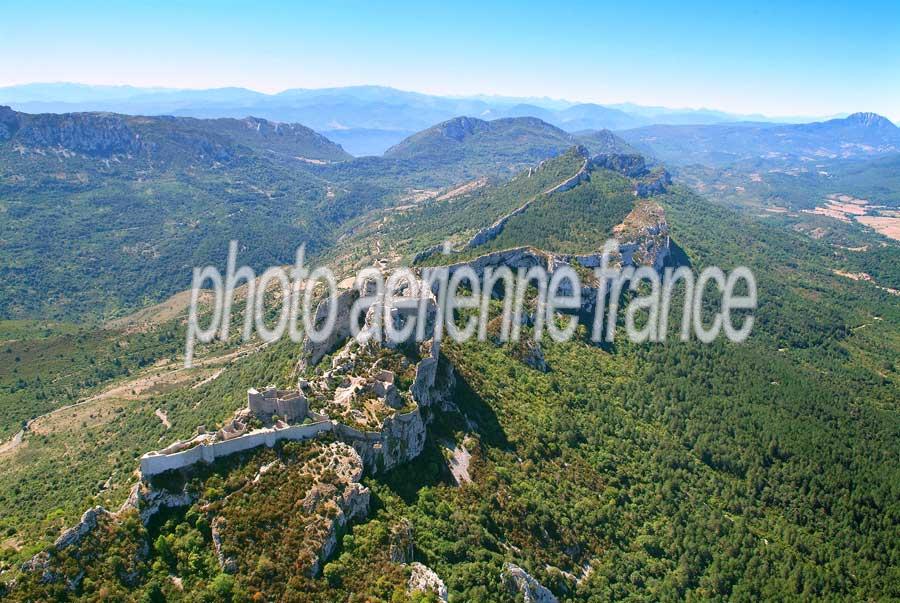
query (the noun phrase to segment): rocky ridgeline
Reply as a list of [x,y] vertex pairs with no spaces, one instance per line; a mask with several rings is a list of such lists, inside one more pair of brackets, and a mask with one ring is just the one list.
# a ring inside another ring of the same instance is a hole
[[573,175],[536,196],[531,198],[514,210],[496,220],[493,224],[479,231],[466,243],[465,248],[470,249],[480,246],[496,238],[503,230],[507,222],[512,218],[525,212],[532,203],[539,197],[570,190],[588,178],[590,160],[587,156],[587,149],[579,146],[576,151],[585,158],[583,163],[577,172]]
[[[625,154],[613,153],[590,156],[586,148],[579,146],[574,150],[584,158],[584,162],[576,173],[561,182],[530,198],[515,209],[500,217],[490,225],[479,230],[465,243],[460,251],[475,249],[497,238],[511,219],[524,213],[538,198],[570,190],[589,179],[592,171],[596,169],[607,169],[621,174],[633,180],[635,197],[644,198],[665,193],[671,182],[671,175],[662,167],[648,169],[644,157],[638,154]],[[444,244],[433,246],[418,253],[413,260],[413,264],[419,264],[440,253],[447,253],[451,254],[460,252],[450,249],[445,249]]]
[[122,116],[98,113],[47,114],[31,115],[17,113],[6,107],[0,107],[0,140],[12,139],[21,146],[27,148],[60,148],[73,153],[101,156],[136,154],[141,151],[143,144],[138,134],[130,127]]

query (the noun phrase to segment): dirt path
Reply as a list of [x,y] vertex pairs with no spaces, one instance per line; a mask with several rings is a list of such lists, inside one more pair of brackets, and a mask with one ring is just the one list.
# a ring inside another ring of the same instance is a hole
[[13,451],[22,443],[24,435],[24,430],[20,430],[9,440],[1,445],[0,446],[0,455],[8,453]]
[[837,275],[857,281],[861,281],[870,282],[878,288],[893,295],[900,295],[900,290],[887,287],[880,285],[868,274],[864,272],[855,273],[834,269],[831,271]]
[[166,428],[167,429],[171,428],[171,424],[168,419],[166,412],[158,408],[155,410],[155,414],[161,421]]

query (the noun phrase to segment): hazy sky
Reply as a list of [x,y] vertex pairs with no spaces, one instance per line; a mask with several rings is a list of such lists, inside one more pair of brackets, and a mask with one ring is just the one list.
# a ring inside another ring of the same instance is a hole
[[271,92],[288,88],[375,84],[438,94],[494,94],[549,97],[605,103],[628,102],[675,107],[708,107],[737,112],[776,115],[824,115],[862,110],[876,111],[900,122],[900,2],[852,2],[831,6],[826,2],[767,3],[586,1],[521,2],[391,2],[318,2],[307,5],[270,2],[27,2],[4,0],[0,25],[0,85],[52,81],[198,88],[236,86]]

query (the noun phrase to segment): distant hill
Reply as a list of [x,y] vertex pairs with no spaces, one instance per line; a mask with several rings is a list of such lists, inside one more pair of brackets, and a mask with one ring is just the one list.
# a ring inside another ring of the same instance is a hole
[[636,149],[610,130],[605,129],[601,130],[586,130],[575,132],[574,136],[578,143],[584,146],[593,154],[608,153],[631,154],[637,153]]
[[[290,262],[297,244],[306,241],[312,251],[327,243],[332,224],[328,209],[343,200],[343,189],[329,195],[326,183],[310,171],[349,156],[338,146],[303,126],[274,124],[261,120],[199,120],[191,118],[137,117],[98,113],[28,115],[0,107],[0,317],[37,316],[106,315],[183,290],[190,285],[190,267],[220,260],[231,238],[241,241],[243,260],[256,267]],[[357,212],[365,208],[365,202],[354,197]]]
[[723,165],[750,158],[784,159],[803,158],[819,160],[828,159],[865,157],[900,152],[900,129],[887,119],[874,113],[856,113],[844,118],[806,124],[781,125],[753,123],[706,125],[656,125],[621,131],[619,135],[642,152],[650,154],[665,162],[676,165],[697,164]]
[[592,153],[609,152],[626,152],[630,150],[627,144],[609,131],[587,132],[579,137],[534,117],[505,118],[487,121],[471,117],[457,117],[412,135],[385,152],[384,158],[411,161],[445,170],[454,165],[465,166],[463,177],[474,176],[473,170],[495,169],[501,172],[513,172],[523,167],[560,154],[576,144],[584,144]]
[[537,118],[530,117],[506,118],[488,121],[470,117],[459,117],[443,122],[411,136],[386,151],[384,157],[401,158],[427,158],[444,159],[460,152],[474,153],[484,150],[502,155],[505,150],[518,151],[524,148],[533,150],[535,158],[542,158],[553,152],[557,145],[571,146],[571,135]]
[[278,154],[299,159],[329,161],[349,160],[352,156],[337,143],[307,127],[299,124],[272,122],[261,118],[249,117],[244,119],[191,120],[187,118],[182,118],[182,123],[192,123],[202,129],[229,137],[238,143],[259,151]]

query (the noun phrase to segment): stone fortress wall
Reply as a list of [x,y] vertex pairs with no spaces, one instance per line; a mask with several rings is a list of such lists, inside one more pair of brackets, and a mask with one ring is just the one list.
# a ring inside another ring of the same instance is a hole
[[333,430],[335,426],[330,419],[309,424],[259,429],[224,441],[202,442],[190,448],[178,452],[168,453],[164,451],[150,452],[142,456],[140,462],[140,474],[145,478],[171,470],[182,469],[201,462],[211,463],[217,459],[264,445],[271,447],[281,440],[304,440],[313,438],[322,433]]
[[[363,431],[331,419],[327,415],[311,410],[303,391],[307,384],[301,380],[298,390],[279,390],[270,386],[261,392],[253,387],[248,392],[248,411],[254,416],[269,420],[275,415],[294,422],[310,419],[311,423],[287,425],[281,419],[272,427],[246,431],[237,430],[233,421],[218,431],[216,435],[203,433],[187,441],[177,442],[159,451],[148,452],[140,459],[140,475],[144,479],[172,470],[184,469],[198,463],[211,463],[217,459],[264,445],[271,447],[283,440],[307,440],[330,431],[336,438],[349,444],[357,451],[368,469],[374,472],[385,470],[417,456],[425,445],[425,424],[419,408],[430,405],[436,375],[439,346],[433,345],[431,356],[423,359],[416,368],[416,375],[411,389],[417,405],[413,410],[393,415],[385,420],[380,431]],[[385,388],[385,381],[393,382],[393,373],[382,371],[375,382]]]

